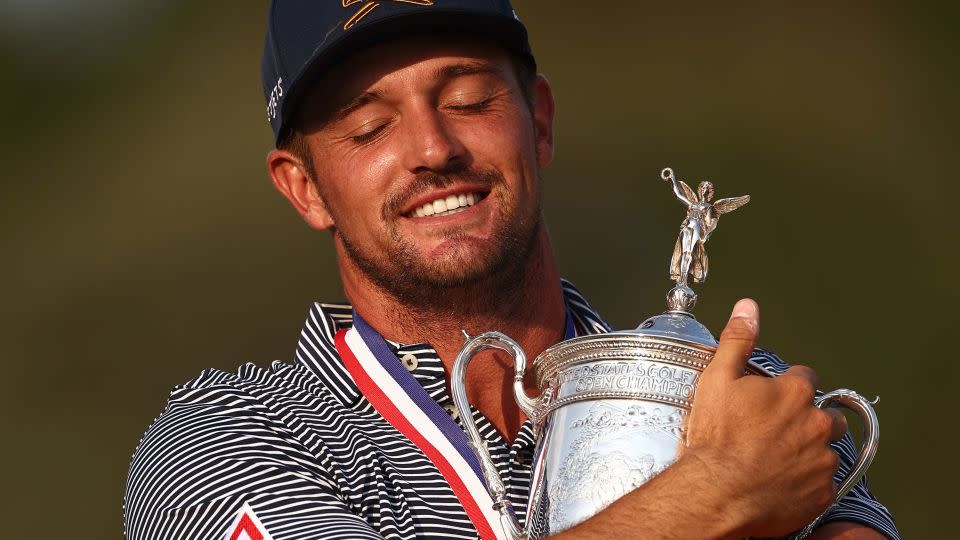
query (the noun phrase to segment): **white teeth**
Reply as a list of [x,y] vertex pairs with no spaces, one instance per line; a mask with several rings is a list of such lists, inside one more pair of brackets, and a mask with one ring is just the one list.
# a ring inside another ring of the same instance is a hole
[[411,214],[412,216],[421,217],[453,213],[474,205],[482,199],[480,195],[472,193],[467,194],[451,195],[444,198],[438,199],[417,208]]

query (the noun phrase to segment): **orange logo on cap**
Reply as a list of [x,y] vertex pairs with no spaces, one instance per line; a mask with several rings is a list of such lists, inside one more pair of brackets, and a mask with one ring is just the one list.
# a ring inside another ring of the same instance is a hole
[[[363,3],[359,10],[345,22],[343,29],[347,30],[358,23],[368,14],[381,4],[383,0],[341,0],[342,7],[346,8],[359,3]],[[426,6],[430,6],[434,5],[434,0],[386,0],[388,1]]]

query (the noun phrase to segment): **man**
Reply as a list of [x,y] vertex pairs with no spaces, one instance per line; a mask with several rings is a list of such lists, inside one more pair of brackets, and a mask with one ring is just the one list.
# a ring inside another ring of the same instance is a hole
[[[574,287],[560,279],[540,210],[540,169],[552,161],[554,104],[549,83],[536,73],[525,30],[506,1],[275,1],[271,6],[263,62],[267,112],[278,144],[267,159],[273,183],[312,228],[330,231],[349,305],[316,304],[309,314],[293,364],[276,362],[266,370],[247,364],[234,374],[210,370],[173,391],[167,409],[147,431],[132,462],[124,504],[127,538],[504,538],[470,472],[455,467],[463,437],[458,415],[472,414],[486,440],[520,519],[524,519],[533,444],[532,427],[511,399],[512,365],[497,355],[478,356],[466,377],[472,411],[456,411],[448,391],[450,367],[462,343],[461,331],[507,330],[531,357],[567,336],[609,330]],[[683,454],[672,467],[596,516],[555,538],[730,538],[787,535],[817,517],[832,501],[839,449],[843,475],[852,450],[842,417],[812,407],[816,377],[810,368],[785,366],[769,353],[752,350],[759,323],[756,303],[745,299],[735,306],[714,361],[701,377]],[[878,538],[899,536],[887,511],[862,484],[825,516],[815,538]],[[750,355],[784,374],[776,379],[740,376]]]

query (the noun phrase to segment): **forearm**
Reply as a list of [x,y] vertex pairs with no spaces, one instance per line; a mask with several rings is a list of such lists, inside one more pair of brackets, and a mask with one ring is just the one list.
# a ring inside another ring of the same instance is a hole
[[713,479],[708,466],[694,454],[687,454],[652,480],[613,503],[606,509],[572,529],[551,537],[556,540],[579,539],[584,540],[616,538],[622,540],[634,538],[681,539],[698,538],[742,538],[738,533],[743,524],[739,518],[741,514],[735,507],[735,497],[728,497]]
[[[602,512],[571,529],[550,537],[554,540],[595,540],[615,538],[620,540],[639,539],[683,539],[694,538],[727,539],[742,538],[743,514],[735,506],[736,497],[723,495],[702,461],[689,454],[646,484],[615,502]],[[816,529],[807,540],[887,540],[884,535],[859,523],[847,522],[832,522]]]

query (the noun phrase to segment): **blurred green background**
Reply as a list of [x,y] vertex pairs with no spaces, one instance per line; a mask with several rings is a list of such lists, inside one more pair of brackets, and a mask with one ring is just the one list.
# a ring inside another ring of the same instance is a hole
[[[689,4],[515,0],[541,65],[557,91],[559,139],[557,161],[545,171],[545,209],[563,271],[618,328],[630,327],[663,308],[667,264],[683,211],[657,173],[669,164],[687,181],[713,180],[720,197],[750,193],[754,201],[725,221],[710,246],[711,272],[698,309],[700,318],[719,331],[734,300],[745,295],[759,299],[763,313],[762,345],[819,370],[825,387],[848,386],[883,397],[878,407],[884,437],[870,479],[907,538],[946,537],[956,499],[955,350],[956,244],[958,86],[956,12],[918,3]],[[144,429],[162,409],[169,389],[209,366],[232,370],[241,363],[289,359],[311,300],[342,298],[328,236],[310,231],[271,187],[263,166],[271,141],[258,76],[266,2],[8,0],[0,5],[0,161],[5,179],[0,188],[3,303],[0,344],[3,426],[4,530],[9,538],[117,538],[122,535],[121,502],[128,461]]]

